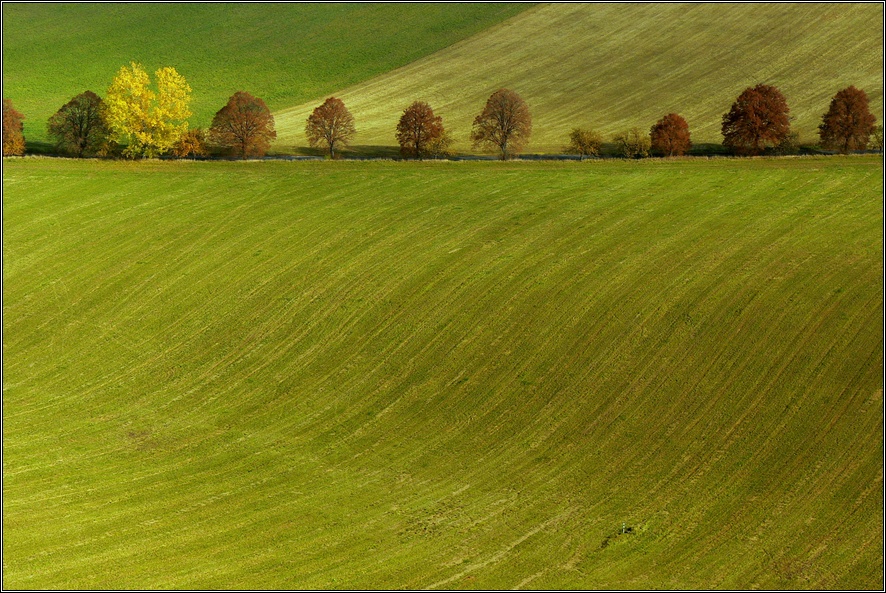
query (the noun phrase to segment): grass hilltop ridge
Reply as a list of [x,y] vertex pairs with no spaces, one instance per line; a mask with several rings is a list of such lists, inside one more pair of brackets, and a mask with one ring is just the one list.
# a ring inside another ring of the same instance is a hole
[[[470,124],[491,92],[504,86],[518,91],[529,104],[533,117],[533,133],[528,152],[560,152],[573,126],[592,126],[609,136],[635,126],[645,130],[666,113],[676,112],[687,118],[694,142],[721,143],[720,118],[743,89],[762,81],[779,87],[786,95],[793,119],[792,125],[807,142],[817,140],[817,127],[835,92],[851,84],[867,91],[874,114],[883,110],[882,4],[546,4],[533,7],[464,41],[393,71],[338,92],[358,121],[359,145],[394,144],[393,131],[400,113],[413,99],[427,100],[453,131],[460,150],[469,149]],[[304,120],[315,102],[277,112],[278,145],[300,144]]]
[[118,5],[5,3],[4,10],[4,92],[25,116],[25,137],[32,142],[46,141],[45,120],[69,98],[89,88],[102,95],[119,68],[133,60],[142,61],[148,70],[174,65],[193,87],[193,126],[206,127],[234,90],[245,90],[264,99],[276,116],[278,133],[275,151],[288,152],[305,148],[304,124],[308,114],[327,96],[340,95],[356,119],[359,147],[393,147],[396,122],[405,107],[415,100],[427,100],[453,133],[457,151],[470,151],[469,126],[489,95],[499,87],[511,87],[527,100],[535,122],[528,152],[560,153],[573,126],[590,126],[610,136],[635,126],[645,130],[668,111],[685,116],[695,143],[721,143],[720,119],[740,91],[761,81],[778,86],[785,95],[802,141],[815,142],[821,116],[836,91],[851,84],[867,91],[873,112],[883,115],[883,28],[883,5],[870,3],[656,4],[178,4]]
[[208,127],[215,112],[238,90],[245,90],[263,98],[272,110],[282,109],[402,66],[477,32],[528,7],[522,4],[504,4],[222,3],[76,4],[3,3],[3,74],[5,94],[25,116],[25,137],[30,141],[45,141],[46,120],[74,95],[89,89],[103,96],[120,67],[134,60],[142,63],[152,77],[155,69],[173,65],[192,87],[193,126]]

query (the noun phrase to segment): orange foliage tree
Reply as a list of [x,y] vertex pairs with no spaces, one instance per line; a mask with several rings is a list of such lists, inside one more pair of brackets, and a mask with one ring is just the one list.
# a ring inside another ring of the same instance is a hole
[[432,148],[436,150],[436,142],[440,140],[444,133],[442,117],[434,115],[433,110],[427,102],[415,101],[405,109],[398,123],[396,137],[401,147],[401,153],[405,156],[420,159],[431,154]]
[[348,146],[356,133],[354,118],[340,99],[333,97],[325,99],[323,104],[317,107],[308,118],[305,131],[310,147],[325,145],[329,149],[330,158],[335,158],[336,147]]
[[173,154],[179,158],[208,156],[208,151],[206,145],[206,137],[204,131],[198,128],[192,128],[182,134],[182,135],[173,147]]
[[263,100],[243,91],[238,91],[231,97],[226,105],[215,114],[208,133],[211,142],[240,156],[245,159],[249,156],[263,156],[276,136],[273,117]]
[[876,119],[869,109],[868,97],[864,91],[851,86],[838,92],[831,101],[828,112],[822,116],[822,122],[819,126],[819,133],[822,147],[836,149],[844,153],[854,150],[863,150],[867,148],[870,137],[874,130]]
[[691,147],[690,134],[687,122],[681,115],[670,113],[662,118],[650,128],[651,149],[667,156],[677,156],[685,154]]
[[522,98],[514,91],[506,89],[500,89],[490,96],[482,112],[474,119],[471,137],[475,147],[489,146],[498,150],[502,160],[520,152],[528,142],[532,128],[532,121],[528,107]]
[[3,99],[3,115],[2,126],[3,148],[2,146],[3,156],[23,155],[25,150],[25,139],[23,135],[23,122],[24,116],[14,108],[10,99]]
[[723,115],[721,131],[724,138],[724,145],[740,154],[759,154],[768,146],[779,146],[790,134],[789,111],[785,97],[775,86],[760,84],[743,91],[733,104],[729,112]]

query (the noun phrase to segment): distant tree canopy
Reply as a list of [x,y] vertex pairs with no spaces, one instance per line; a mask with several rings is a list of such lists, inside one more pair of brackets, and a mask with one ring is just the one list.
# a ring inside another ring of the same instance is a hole
[[274,119],[264,101],[244,91],[239,91],[231,96],[227,104],[215,114],[209,132],[210,141],[224,149],[232,151],[243,159],[249,156],[263,156],[267,151],[271,143],[277,136],[274,125]]
[[501,159],[505,160],[514,154],[519,154],[528,142],[532,131],[532,120],[528,107],[520,95],[509,89],[500,89],[490,96],[482,112],[474,119],[471,137],[475,147],[490,147],[498,151]]
[[663,117],[651,127],[650,133],[651,149],[666,156],[677,156],[685,154],[691,147],[690,134],[687,122],[682,116],[671,112]]
[[310,147],[325,146],[329,149],[330,158],[335,158],[335,149],[349,145],[356,133],[354,118],[340,99],[333,97],[325,99],[323,104],[317,107],[308,118],[305,131]]
[[191,90],[184,78],[173,67],[164,67],[156,71],[157,93],[149,89],[150,79],[142,66],[132,61],[130,67],[122,66],[105,95],[106,122],[111,131],[111,139],[119,143],[127,142],[128,146],[124,151],[125,156],[135,156],[153,157],[169,152],[188,127],[187,119],[191,114],[189,107]]
[[110,133],[104,119],[104,104],[101,98],[92,91],[87,90],[73,98],[59,109],[48,121],[47,126],[48,135],[55,139],[58,149],[69,154],[79,157],[105,154],[108,149],[108,140]]
[[566,150],[572,154],[578,154],[581,160],[587,157],[594,156],[599,156],[602,146],[602,138],[601,134],[590,129],[578,128],[573,128],[569,136],[570,142]]
[[431,107],[427,102],[415,101],[405,109],[397,125],[396,137],[401,149],[401,153],[405,156],[421,159],[430,154],[432,148],[439,148],[432,145],[444,135],[444,129],[441,116],[435,116]]
[[729,112],[723,115],[721,131],[724,138],[724,145],[740,154],[761,154],[766,147],[777,146],[783,142],[790,132],[789,111],[785,97],[776,87],[763,84],[759,84],[743,91],[733,104]]
[[25,150],[25,139],[23,135],[23,122],[24,116],[14,108],[11,99],[3,98],[3,116],[2,125],[3,147],[3,156],[14,156],[23,155]]
[[650,137],[638,128],[634,127],[627,131],[622,133],[616,134],[613,139],[618,146],[619,151],[625,158],[643,158],[648,156],[651,145]]
[[821,123],[818,128],[822,147],[837,150],[844,153],[854,150],[863,150],[867,148],[871,134],[874,130],[876,119],[869,109],[869,101],[865,92],[853,86],[849,86],[836,94],[831,101],[828,112],[823,115]]

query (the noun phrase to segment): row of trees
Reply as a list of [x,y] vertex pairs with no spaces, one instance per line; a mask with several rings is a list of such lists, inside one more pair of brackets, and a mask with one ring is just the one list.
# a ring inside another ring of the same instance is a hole
[[[60,108],[47,122],[47,132],[61,152],[77,157],[118,155],[129,157],[152,157],[171,153],[180,157],[208,154],[208,143],[242,156],[264,153],[276,137],[270,112],[262,100],[243,92],[235,93],[224,107],[216,113],[208,134],[199,129],[189,129],[191,89],[184,78],[172,67],[161,68],[155,72],[156,88],[152,88],[150,77],[140,64],[132,62],[129,67],[121,67],[108,89],[104,99],[88,90],[76,96]],[[23,154],[22,117],[5,98],[3,120],[3,155]]]
[[[770,149],[780,152],[791,152],[798,149],[798,135],[790,129],[789,109],[783,94],[774,86],[759,84],[742,92],[722,119],[721,130],[725,146],[740,155],[758,155]],[[870,113],[868,98],[864,91],[851,86],[838,92],[833,99],[818,128],[821,147],[845,153],[856,150],[863,150],[870,146],[883,152],[883,125],[875,126],[875,117]],[[613,139],[620,153],[627,158],[646,157],[652,151],[665,156],[683,155],[692,147],[687,121],[678,114],[670,113],[654,124],[647,135],[637,128],[615,135]],[[571,132],[568,150],[583,157],[599,155],[603,144],[602,135],[591,130],[576,128]]]
[[[239,90],[215,115],[208,131],[188,128],[191,87],[175,69],[167,66],[156,71],[156,91],[150,87],[150,78],[141,66],[134,62],[121,68],[103,99],[91,91],[82,92],[60,108],[47,122],[47,130],[60,151],[77,157],[121,154],[128,157],[151,157],[171,153],[180,157],[208,155],[210,148],[245,158],[264,155],[276,137],[273,117],[263,100]],[[798,135],[790,130],[789,108],[783,94],[774,86],[759,84],[742,92],[722,119],[723,144],[737,154],[754,155],[772,149],[796,147]],[[503,160],[520,153],[528,143],[532,130],[532,119],[526,102],[514,90],[502,89],[493,93],[473,122],[470,138],[475,148],[492,150]],[[884,127],[876,125],[864,91],[851,86],[836,93],[818,129],[822,147],[846,152],[868,148],[869,144],[882,151]],[[415,101],[405,109],[395,129],[402,156],[409,158],[448,157],[453,139],[428,102]],[[671,112],[655,123],[646,134],[637,127],[612,137],[620,153],[627,158],[642,158],[653,152],[666,156],[684,155],[692,146],[688,124],[682,116]],[[356,136],[355,119],[340,99],[331,96],[308,116],[305,132],[309,145],[327,150],[331,159]],[[3,155],[23,154],[22,115],[4,98],[3,117]],[[566,150],[583,158],[601,155],[603,136],[590,128],[573,128]]]

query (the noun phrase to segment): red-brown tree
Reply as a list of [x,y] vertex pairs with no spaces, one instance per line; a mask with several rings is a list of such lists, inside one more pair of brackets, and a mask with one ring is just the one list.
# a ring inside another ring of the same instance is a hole
[[59,150],[78,157],[90,155],[102,154],[107,151],[110,131],[104,120],[102,99],[92,91],[87,90],[73,98],[59,109],[48,121],[47,126],[48,135],[56,140],[56,145]]
[[330,158],[335,158],[335,149],[349,145],[356,133],[354,118],[340,99],[333,97],[325,99],[323,104],[317,107],[308,118],[305,130],[306,136],[311,147],[326,146],[329,151]]
[[231,97],[226,105],[215,114],[209,130],[210,142],[230,151],[245,159],[249,156],[263,156],[276,136],[273,117],[263,100],[243,91],[238,91]]
[[397,125],[396,137],[401,149],[401,153],[405,156],[420,159],[430,154],[435,141],[439,140],[443,134],[444,130],[441,117],[434,114],[432,109],[428,103],[420,101],[415,101],[405,109]]
[[475,147],[487,146],[497,150],[502,160],[519,153],[529,141],[532,128],[532,121],[528,107],[520,95],[509,89],[500,89],[490,96],[482,112],[474,119],[471,137]]
[[870,111],[868,98],[865,92],[853,86],[849,86],[836,94],[831,101],[828,112],[822,116],[822,122],[819,126],[819,133],[822,147],[837,150],[844,153],[854,150],[863,150],[867,148],[870,137],[874,129],[876,118]]
[[3,156],[23,155],[25,150],[25,139],[23,135],[23,122],[24,116],[14,108],[10,99],[3,99],[3,110],[2,131],[3,143],[2,152]]
[[766,147],[779,145],[790,133],[789,110],[785,97],[775,86],[759,84],[743,91],[733,104],[729,112],[723,115],[722,124],[722,133],[724,137],[724,145],[741,154],[760,154]]
[[671,112],[663,117],[650,128],[651,149],[667,156],[677,156],[685,154],[691,147],[690,134],[687,122],[682,116]]

